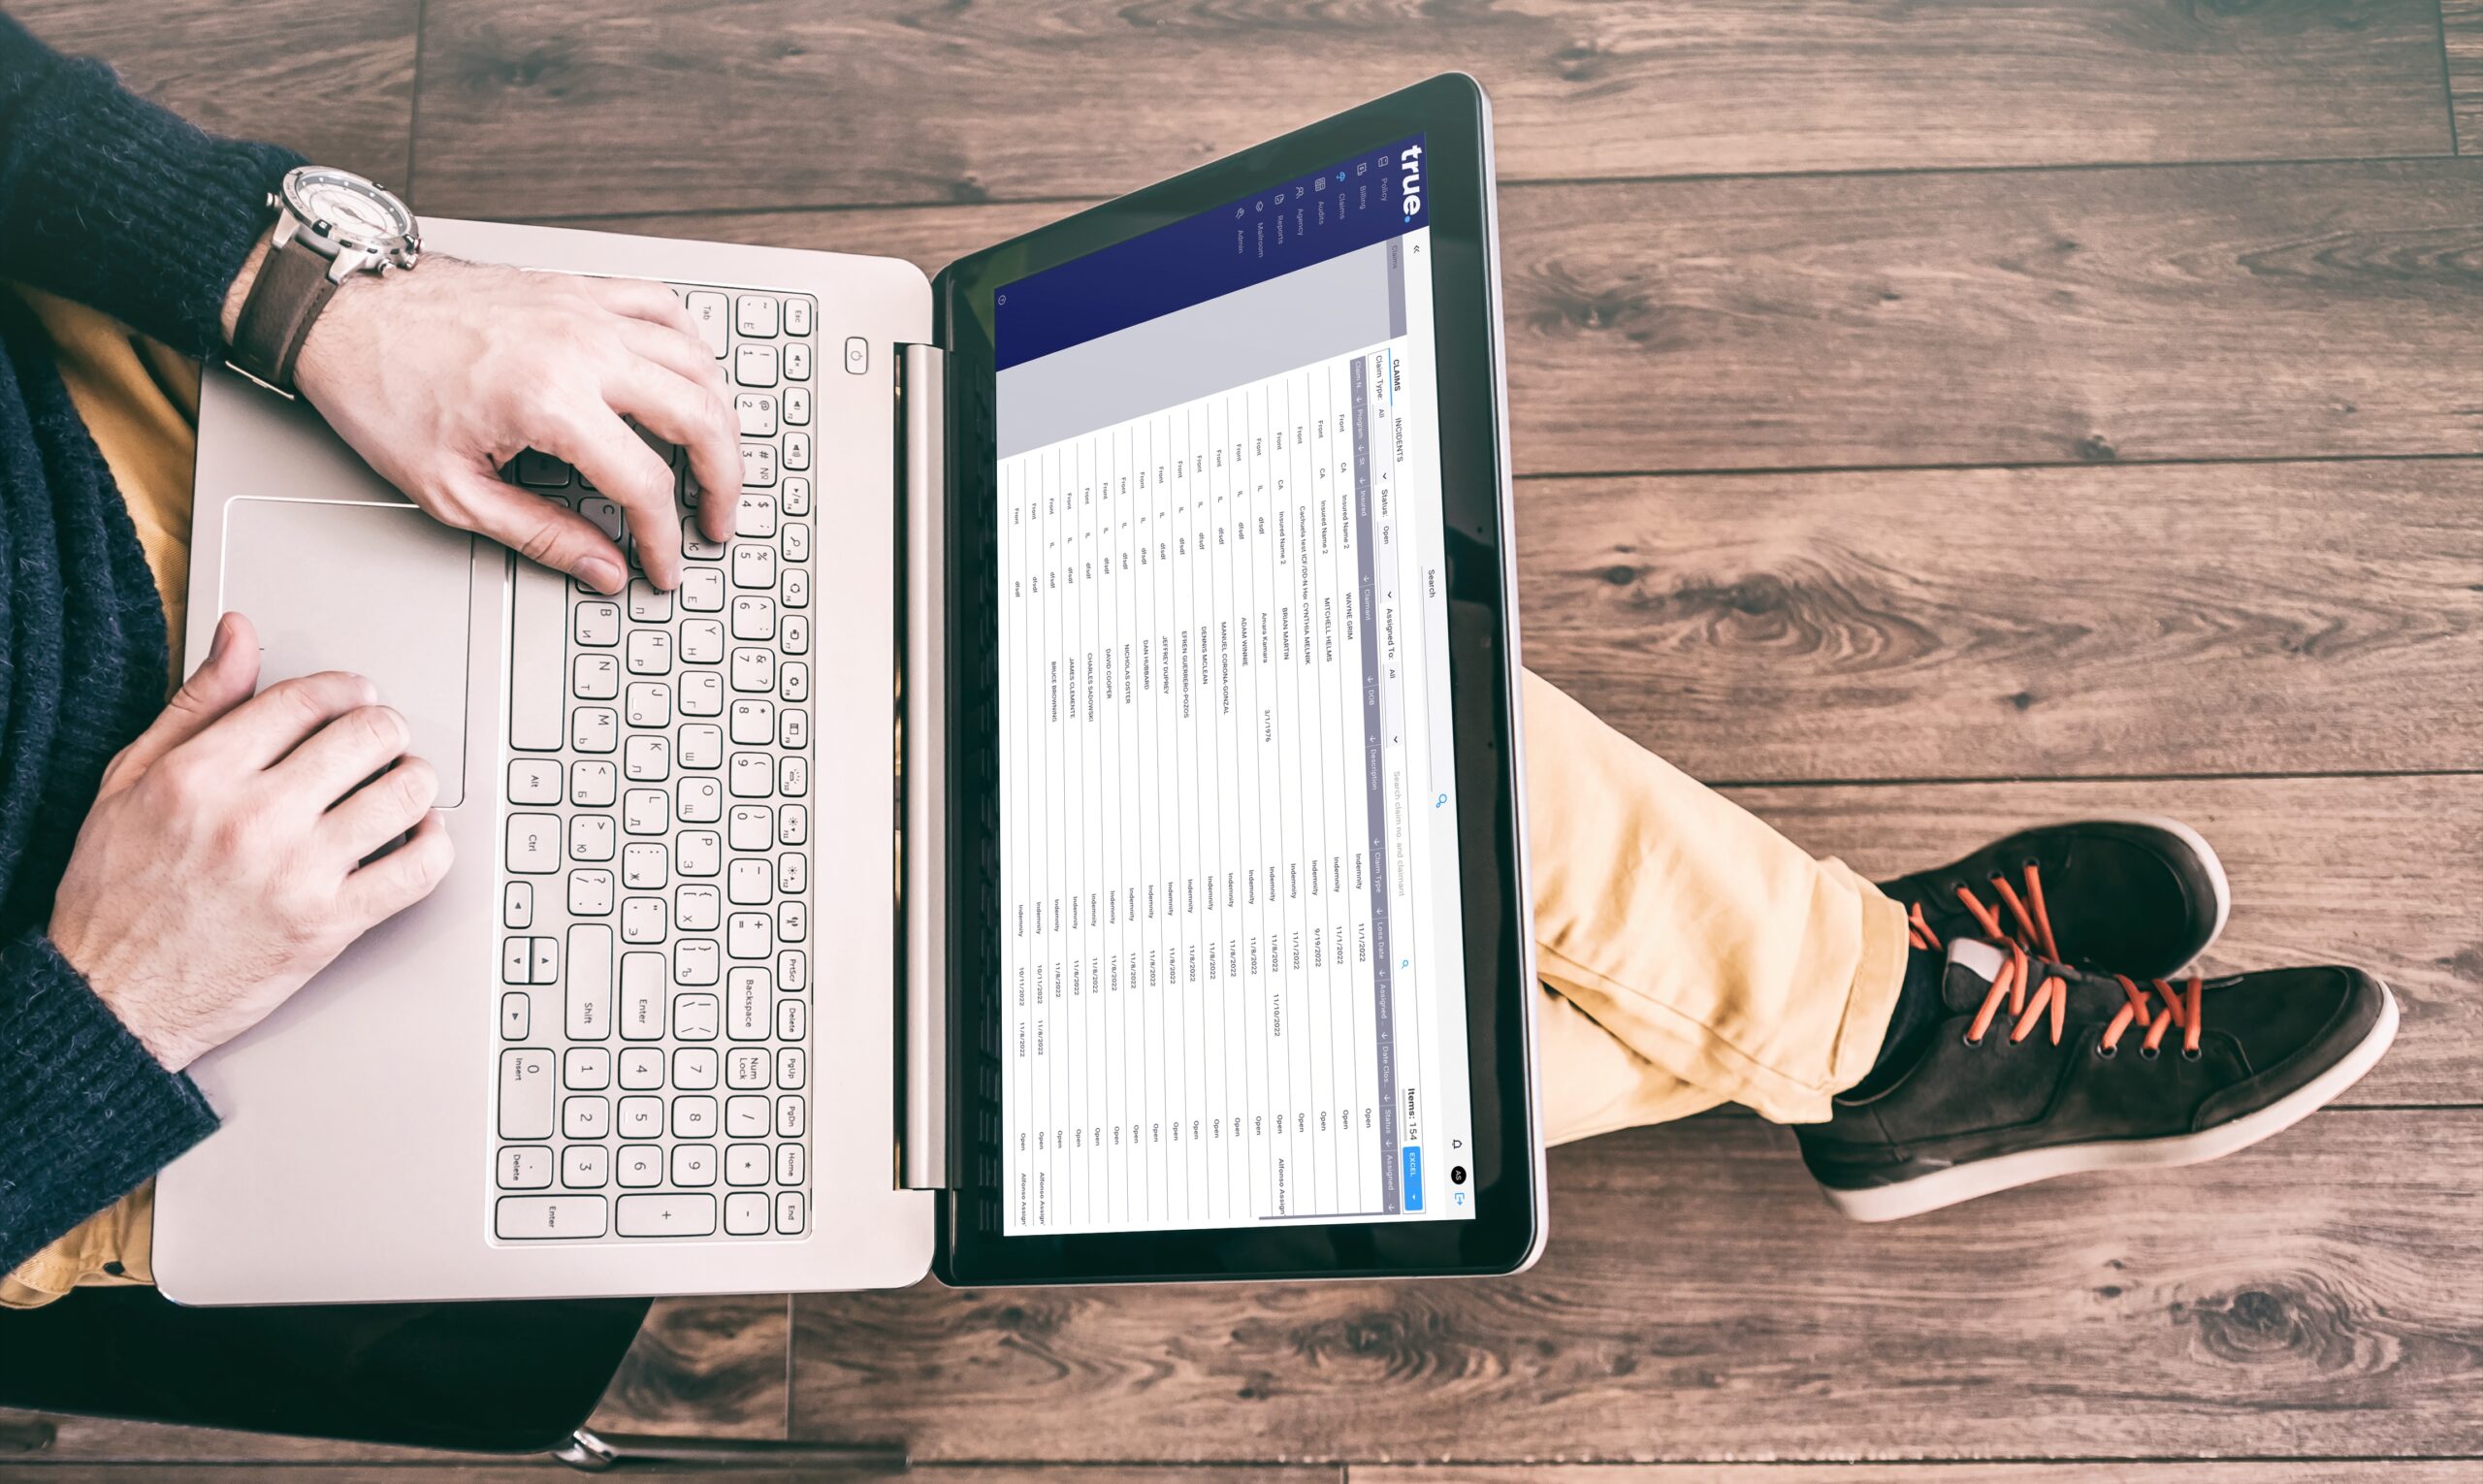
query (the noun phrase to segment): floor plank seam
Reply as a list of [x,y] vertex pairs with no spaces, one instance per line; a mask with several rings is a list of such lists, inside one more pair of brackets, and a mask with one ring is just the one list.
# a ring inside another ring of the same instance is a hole
[[2483,448],[2471,452],[2440,451],[2395,453],[2300,454],[2118,457],[2109,460],[2075,459],[1765,466],[1675,467],[1520,472],[1513,477],[1519,484],[1580,481],[1641,479],[1745,478],[1848,474],[1930,473],[2124,468],[2423,464],[2428,463],[2468,463],[2483,459]]
[[[1799,790],[1963,787],[2071,784],[2181,784],[2241,782],[2396,780],[2483,777],[2483,769],[2446,768],[2442,769],[2353,769],[2303,771],[2110,774],[2033,774],[1775,779],[1699,779],[1704,786],[1715,790]],[[1548,670],[1546,678],[1558,678]]]
[[2462,155],[2457,117],[2457,92],[2452,62],[2447,40],[2445,14],[2446,0],[2435,0],[2435,18],[2437,28],[2444,108],[2446,112],[2450,150],[2451,154]]

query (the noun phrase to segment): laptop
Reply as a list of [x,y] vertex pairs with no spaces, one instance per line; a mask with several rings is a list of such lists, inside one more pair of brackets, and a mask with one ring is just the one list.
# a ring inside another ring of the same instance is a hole
[[[266,679],[343,667],[371,675],[435,768],[458,863],[435,895],[371,933],[267,1021],[192,1069],[224,1127],[161,1176],[153,1267],[167,1296],[197,1305],[840,1290],[959,1284],[1504,1274],[1532,1262],[1545,1232],[1517,714],[1518,661],[1488,103],[1470,78],[1447,75],[922,274],[903,260],[427,219],[426,247],[483,262],[663,281],[682,296],[736,385],[744,487],[682,493],[686,579],[607,597],[419,512],[307,410],[213,370],[202,395],[189,654],[228,608],[256,621]],[[622,533],[619,511],[557,459],[522,453],[506,476]],[[735,500],[734,536],[702,540],[692,503]]]

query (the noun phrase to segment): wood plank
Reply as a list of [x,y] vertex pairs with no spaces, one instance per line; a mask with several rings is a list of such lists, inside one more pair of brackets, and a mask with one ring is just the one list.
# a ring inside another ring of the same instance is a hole
[[1528,481],[1519,488],[1520,605],[1528,661],[1625,731],[1699,777],[1722,780],[1986,778],[2464,769],[2483,767],[2470,695],[2483,660],[2483,461],[2421,461]]
[[[673,1434],[716,1437],[784,1437],[790,1313],[785,1296],[665,1299],[657,1304],[589,1425],[608,1432]],[[216,1464],[438,1463],[469,1455],[91,1418],[41,1414],[0,1408],[0,1465],[24,1454],[65,1462],[177,1461],[186,1468]]]
[[403,185],[409,174],[418,0],[366,0],[345,6],[319,0],[256,0],[244,7],[223,0],[12,0],[9,12],[48,44],[69,53],[96,55],[115,65],[129,86],[213,133],[284,144],[318,161]]
[[2475,1476],[2471,1461],[2252,1461],[2123,1462],[2101,1472],[2084,1463],[1947,1463],[1930,1471],[1921,1465],[1784,1465],[1780,1464],[1410,1466],[1351,1465],[1347,1484],[2064,1484],[2107,1478],[2112,1484],[2466,1484]]
[[[2468,915],[2442,907],[2435,883],[2470,881],[2483,871],[2483,777],[2188,781],[2153,783],[1734,789],[1727,793],[1813,853],[1839,857],[1875,880],[1933,866],[2030,823],[2118,812],[2182,818],[2215,847],[2232,880],[2235,901],[2225,934],[2204,962],[2215,972],[2340,961],[2365,965],[2390,983],[2403,1008],[2403,1027],[2388,1057],[2342,1101],[2355,1106],[2476,1104],[2483,1083],[2483,931]],[[1558,850],[1558,842],[1536,838],[1534,851]]]
[[[2483,453],[2483,403],[2462,368],[2483,357],[2483,278],[2466,265],[2483,246],[2483,222],[2469,207],[2483,186],[2483,160],[2405,163],[1740,179],[1514,187],[1503,192],[1503,264],[1514,462],[1522,474]],[[1076,203],[998,208],[616,218],[610,229],[908,256],[929,270],[1074,209]]]
[[2460,153],[2483,153],[2483,0],[2440,0],[2442,38],[2446,52],[2453,137]]
[[2100,1460],[2189,1455],[2390,1457],[2483,1453],[2483,1297],[2467,1278],[2483,1255],[2483,1200],[2467,1176],[2483,1147],[2483,1111],[2327,1113],[2257,1149],[2186,1172],[2058,1181],[1880,1229],[1847,1224],[1817,1198],[1784,1130],[1750,1119],[1709,1118],[1607,1137],[1553,1152],[1553,1241],[1535,1271],[1487,1282],[951,1291],[805,1298],[797,1302],[795,1432],[901,1434],[919,1458],[1427,1461],[2008,1458]]
[[[926,1467],[914,1474],[936,1484],[1013,1484],[1030,1478],[1060,1477],[1064,1484],[1342,1484],[1342,1470],[1337,1467],[1176,1466],[1109,1467],[1052,1470],[1008,1464]],[[292,1484],[539,1484],[577,1477],[576,1471],[547,1460],[522,1463],[443,1463],[428,1465],[349,1465],[291,1467],[281,1476]],[[171,1477],[167,1466],[145,1464],[100,1465],[93,1464],[0,1466],[0,1484],[116,1484]],[[859,1478],[867,1475],[822,1470],[798,1474],[756,1461],[748,1468],[628,1466],[626,1477],[631,1480],[679,1480]],[[213,1481],[263,1478],[252,1465],[180,1466],[180,1477]]]
[[2191,6],[2164,0],[1982,0],[1930,7],[1885,0],[1830,7],[1551,0],[1521,6],[1433,7],[1401,0],[1340,8],[1308,0],[1244,7],[1018,5],[928,11],[893,0],[828,8],[792,0],[717,7],[693,0],[431,0],[426,16],[422,206],[447,214],[575,213],[1086,196],[1127,190],[1444,69],[1468,68],[1494,92],[1501,168],[1510,178],[2408,154],[2449,149],[2435,12],[2424,0],[2341,0],[2271,6]]

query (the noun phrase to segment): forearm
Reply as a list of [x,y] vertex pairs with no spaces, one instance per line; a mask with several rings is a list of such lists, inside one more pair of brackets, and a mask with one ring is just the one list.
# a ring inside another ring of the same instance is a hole
[[0,16],[0,277],[16,278],[95,307],[196,356],[213,354],[224,344],[228,294],[270,223],[265,198],[299,157],[274,146],[215,139],[124,90],[99,63],[60,58],[6,16]]
[[7,1272],[88,1215],[110,1205],[215,1129],[216,1119],[191,1081],[158,1064],[42,935],[28,932],[0,944],[0,1272]]

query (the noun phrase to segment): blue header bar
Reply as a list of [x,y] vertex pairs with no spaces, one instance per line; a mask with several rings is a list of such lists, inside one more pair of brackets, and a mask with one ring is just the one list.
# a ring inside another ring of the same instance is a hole
[[994,310],[996,366],[1003,370],[1399,236],[1424,224],[1422,136],[1417,135],[1019,279],[996,290]]

